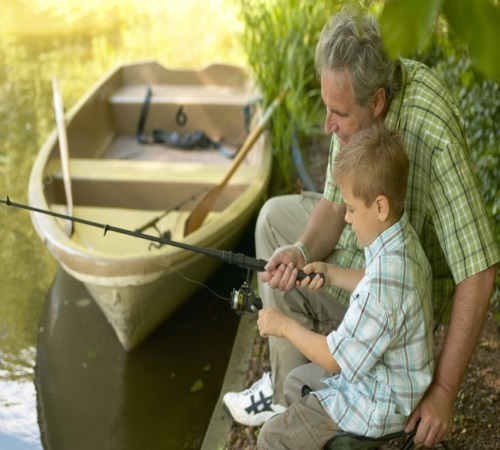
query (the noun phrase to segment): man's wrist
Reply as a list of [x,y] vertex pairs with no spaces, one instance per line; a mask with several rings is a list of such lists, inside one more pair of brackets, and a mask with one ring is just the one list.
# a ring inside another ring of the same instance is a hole
[[310,263],[310,255],[308,250],[304,243],[300,242],[302,241],[298,241],[293,245],[298,248],[302,254],[304,261],[304,265],[306,265]]

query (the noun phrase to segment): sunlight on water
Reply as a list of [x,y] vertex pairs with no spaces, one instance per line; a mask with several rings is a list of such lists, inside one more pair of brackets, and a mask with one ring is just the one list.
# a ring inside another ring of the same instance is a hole
[[[90,0],[83,2],[76,0],[67,0],[63,2],[52,0],[3,0],[2,11],[0,18],[0,34],[26,38],[53,37],[87,37],[93,39],[96,35],[117,32],[114,38],[120,42],[98,39],[93,42],[91,51],[98,55],[102,53],[112,56],[116,43],[120,46],[120,52],[122,57],[147,58],[153,56],[170,65],[189,66],[204,64],[208,61],[224,61],[243,64],[243,58],[238,42],[238,37],[241,31],[241,23],[238,19],[235,2],[224,0],[203,1],[199,0]],[[142,28],[142,33],[137,32],[138,28]]]
[[0,448],[18,448],[29,449],[40,448],[40,433],[37,423],[37,401],[35,387],[32,381],[36,349],[33,347],[21,352],[19,356],[22,361],[3,361],[0,371]]
[[[216,61],[244,65],[244,58],[240,45],[241,24],[238,19],[236,3],[228,0],[85,0],[2,0],[0,19],[0,148],[0,197],[26,203],[29,175],[38,150],[54,126],[51,85],[51,78],[57,75],[66,111],[72,107],[91,85],[114,65],[135,60],[154,59],[169,67],[197,67]],[[46,294],[55,275],[57,264],[33,230],[28,212],[12,211],[0,205],[0,222],[2,244],[0,248],[0,264],[4,268],[0,293],[0,448],[18,449],[41,448],[36,409],[36,396],[33,383],[38,325]]]

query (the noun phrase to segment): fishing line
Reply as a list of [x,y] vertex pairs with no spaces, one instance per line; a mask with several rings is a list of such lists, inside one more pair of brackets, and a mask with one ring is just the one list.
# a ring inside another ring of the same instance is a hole
[[186,276],[180,271],[174,267],[167,264],[162,263],[158,261],[155,262],[162,267],[173,270],[175,272],[185,280],[192,283],[197,284],[205,288],[206,289],[215,296],[220,299],[230,302],[230,298],[221,296],[213,290],[207,285],[199,281],[190,278]]

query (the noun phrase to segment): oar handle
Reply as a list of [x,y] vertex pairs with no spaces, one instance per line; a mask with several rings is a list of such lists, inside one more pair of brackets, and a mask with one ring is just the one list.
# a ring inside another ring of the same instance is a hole
[[284,89],[270,104],[262,116],[261,116],[257,125],[252,131],[245,141],[243,145],[238,152],[231,165],[227,171],[219,185],[220,187],[225,186],[232,176],[256,141],[260,136],[266,125],[269,121],[274,111],[286,95],[288,89]]
[[[57,79],[55,76],[52,81],[53,95],[53,100],[56,123],[61,160],[61,165],[63,177],[63,182],[65,191],[67,206],[67,210],[70,217],[73,213],[73,202],[70,173],[69,160],[69,154],[63,106],[62,99],[59,89]],[[69,221],[69,229],[65,231],[70,235],[73,233],[73,224]]]
[[258,124],[246,139],[242,147],[233,161],[220,183],[213,187],[209,191],[192,210],[185,223],[184,230],[184,236],[188,235],[200,227],[211,210],[220,193],[223,189],[246,155],[262,132],[266,124],[269,120],[272,114],[287,92],[285,88],[280,94],[268,107],[263,115],[260,119]]

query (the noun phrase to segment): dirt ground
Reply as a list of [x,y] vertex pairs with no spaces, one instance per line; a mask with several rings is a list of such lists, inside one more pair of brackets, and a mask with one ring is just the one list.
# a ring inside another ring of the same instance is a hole
[[[500,323],[496,322],[494,316],[496,312],[492,304],[487,315],[476,349],[472,357],[455,404],[454,426],[451,437],[447,442],[449,449],[500,450]],[[242,389],[249,387],[252,383],[260,378],[263,372],[269,370],[269,358],[267,340],[261,338],[256,334],[253,346],[252,358],[249,362],[247,379],[242,381]],[[256,449],[256,439],[258,435],[259,428],[247,427],[234,423],[228,436],[226,450],[251,450]],[[324,182],[324,176],[328,143],[325,141],[314,145],[316,152],[309,152],[308,170],[320,191]],[[443,330],[438,330],[436,334],[436,343],[438,347],[443,338]],[[384,450],[398,449],[401,443],[394,444],[380,447]],[[301,189],[300,180],[297,180],[297,191]]]

